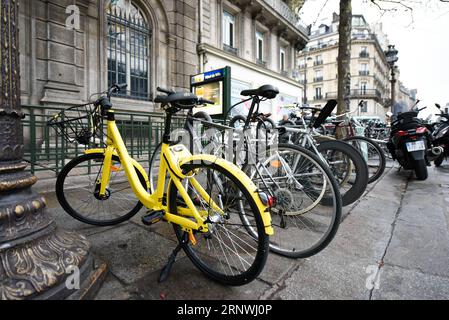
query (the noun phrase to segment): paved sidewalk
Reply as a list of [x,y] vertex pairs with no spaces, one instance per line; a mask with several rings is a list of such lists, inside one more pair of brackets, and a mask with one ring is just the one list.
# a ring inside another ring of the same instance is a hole
[[[308,259],[295,261],[271,254],[265,270],[257,280],[246,286],[234,288],[224,287],[206,279],[183,254],[179,255],[168,281],[163,284],[157,284],[157,278],[169,255],[176,245],[173,232],[170,226],[162,223],[151,227],[145,227],[139,222],[144,210],[130,221],[116,227],[98,228],[83,225],[63,212],[53,194],[46,194],[49,210],[61,227],[76,230],[88,236],[94,253],[109,263],[110,271],[96,299],[319,299],[449,299],[449,164],[441,168],[429,168],[429,179],[423,182],[410,178],[411,174],[406,172],[398,173],[396,168],[388,168],[384,177],[367,191],[364,197],[350,208],[345,208],[343,221],[335,239],[322,253]],[[376,287],[369,289],[374,281]]]

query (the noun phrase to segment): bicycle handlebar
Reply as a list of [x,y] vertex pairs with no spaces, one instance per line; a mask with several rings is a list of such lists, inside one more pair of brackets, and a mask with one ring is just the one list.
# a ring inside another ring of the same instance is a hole
[[198,102],[199,105],[206,104],[214,105],[216,103],[213,101],[201,98],[200,99],[199,97]]
[[123,84],[115,84],[111,86],[108,90],[108,94],[107,95],[109,99],[112,95],[114,93],[122,91],[122,90],[127,88],[128,85],[125,83],[121,83]]
[[159,92],[164,93],[168,95],[170,95],[176,93],[172,90],[159,87],[158,86],[156,90]]

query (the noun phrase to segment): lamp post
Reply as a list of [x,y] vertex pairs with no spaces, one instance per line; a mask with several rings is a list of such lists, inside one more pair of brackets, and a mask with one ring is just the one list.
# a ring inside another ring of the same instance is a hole
[[385,52],[389,66],[390,66],[391,76],[391,81],[390,79],[391,85],[391,111],[394,115],[395,95],[395,85],[397,81],[396,76],[396,68],[395,64],[398,60],[398,50],[396,50],[394,45],[389,45],[387,51]]
[[18,0],[0,0],[0,66],[1,70],[0,89],[0,300],[19,299],[58,299],[66,297],[73,292],[66,284],[67,278],[79,271],[79,276],[84,275],[91,260],[88,241],[83,236],[56,228],[55,223],[45,209],[46,203],[43,197],[33,192],[31,186],[37,182],[37,178],[24,170],[27,166],[22,160],[24,151],[23,138],[23,130],[21,120],[24,116],[20,104],[20,88],[18,12]]
[[311,61],[313,59],[309,56],[307,56],[308,52],[307,48],[306,50],[306,54],[304,59],[305,63],[304,65],[305,69],[304,78],[304,91],[303,100],[303,104],[307,104],[308,99],[307,98],[307,78],[308,68],[307,61]]

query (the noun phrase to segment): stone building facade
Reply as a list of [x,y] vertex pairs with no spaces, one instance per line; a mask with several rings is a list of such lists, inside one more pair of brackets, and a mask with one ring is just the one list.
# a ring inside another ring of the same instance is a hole
[[[351,83],[350,106],[351,111],[357,111],[355,115],[372,116],[383,116],[389,111],[388,99],[390,95],[389,66],[382,45],[388,45],[388,40],[379,27],[374,28],[370,27],[363,15],[354,15],[352,22],[351,45]],[[335,13],[330,25],[323,24],[311,32],[310,41],[307,46],[298,56],[300,72],[300,81],[307,87],[307,103],[322,107],[328,99],[337,99],[338,77],[338,29],[339,17]],[[356,108],[361,100],[365,100],[365,105],[360,109]],[[375,34],[372,30],[376,30]]]
[[123,109],[137,111],[151,111],[155,108],[150,101],[158,86],[178,88],[188,88],[189,76],[198,71],[196,18],[198,1],[192,0],[161,1],[157,0],[114,0],[110,1],[96,0],[20,0],[20,43],[22,74],[21,81],[22,105],[68,106],[87,101],[92,94],[103,91],[113,82],[129,82],[128,92],[115,100],[115,105]]
[[[296,54],[304,47],[308,40],[308,30],[291,10],[285,1],[277,0],[206,0],[199,3],[200,18],[199,23],[199,67],[201,72],[230,66],[232,70],[232,88],[231,101],[235,103],[241,100],[240,91],[271,83],[279,88],[280,93],[276,100],[265,101],[261,111],[272,113],[274,119],[279,119],[281,106],[300,101],[303,93],[302,85],[298,81]],[[244,108],[236,113],[246,113]]]
[[[114,105],[118,108],[133,111],[152,111],[157,110],[151,101],[158,86],[179,89],[190,89],[190,76],[209,69],[232,65],[236,88],[262,85],[270,82],[280,87],[281,91],[296,99],[300,99],[302,87],[295,79],[295,54],[307,42],[307,33],[286,3],[280,0],[232,1],[220,0],[40,0],[20,0],[20,8],[21,96],[23,105],[69,106],[88,101],[92,94],[103,91],[112,83],[128,82],[128,92],[114,99]],[[235,18],[234,47],[224,45],[225,14],[230,14]],[[263,48],[258,49],[257,37],[263,36]],[[258,52],[261,59],[257,59]]]

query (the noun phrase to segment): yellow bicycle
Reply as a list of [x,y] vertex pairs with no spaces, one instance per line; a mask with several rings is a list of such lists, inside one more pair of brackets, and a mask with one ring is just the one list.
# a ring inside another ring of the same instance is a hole
[[[150,225],[163,220],[173,225],[179,244],[170,257],[167,265],[161,274],[160,282],[166,279],[178,253],[182,248],[195,266],[212,279],[227,285],[243,285],[255,279],[263,269],[267,258],[269,242],[268,238],[273,232],[270,213],[272,198],[258,190],[254,183],[235,165],[218,157],[204,154],[192,155],[186,147],[170,140],[171,125],[174,113],[212,102],[201,99],[190,93],[175,92],[158,88],[164,95],[158,95],[154,101],[161,104],[166,113],[160,165],[156,189],[151,190],[147,173],[141,165],[130,156],[117,126],[110,96],[124,89],[127,85],[114,85],[94,103],[91,111],[84,116],[73,116],[74,110],[67,110],[51,119],[50,124],[71,143],[93,141],[98,132],[103,132],[103,120],[106,120],[106,142],[103,148],[90,149],[67,164],[58,175],[56,186],[57,197],[64,210],[79,221],[98,226],[114,225],[130,219],[144,206],[150,210],[142,219],[143,224]],[[256,230],[256,234],[247,230]]]

